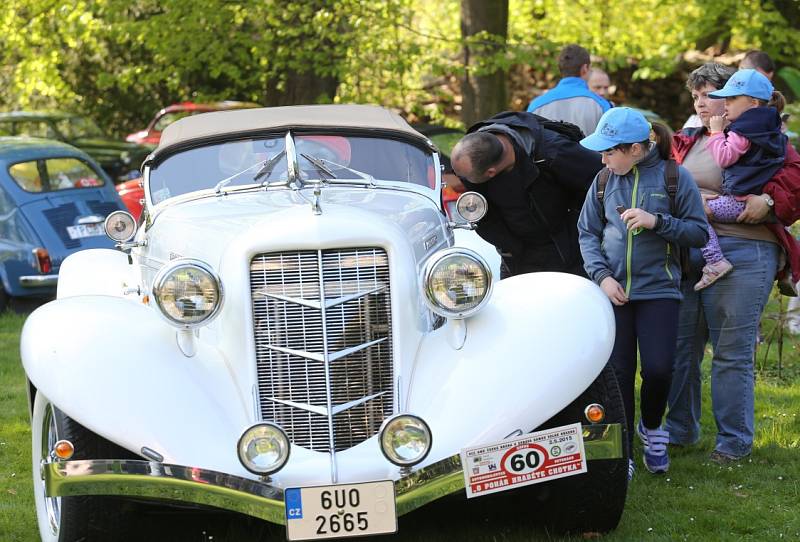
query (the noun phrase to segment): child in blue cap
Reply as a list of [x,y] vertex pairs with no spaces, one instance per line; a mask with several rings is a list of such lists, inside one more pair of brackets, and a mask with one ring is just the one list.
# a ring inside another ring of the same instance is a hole
[[[586,197],[578,222],[580,248],[588,276],[601,287],[612,303],[616,322],[615,342],[609,362],[615,370],[623,397],[628,427],[629,445],[634,431],[634,389],[638,349],[641,361],[640,420],[636,430],[644,444],[644,466],[653,473],[666,472],[670,466],[666,447],[670,436],[661,426],[671,382],[678,325],[681,274],[678,246],[702,247],[707,241],[707,223],[699,191],[689,172],[673,162],[669,167],[677,171],[677,188],[672,198],[667,187],[667,161],[671,156],[671,137],[667,128],[657,124],[652,125],[655,141],[651,141],[651,126],[637,110],[617,106],[601,117],[595,132],[581,141],[582,146],[600,152],[606,168],[597,175]],[[633,474],[634,464],[632,459],[629,466],[629,477]]]
[[[774,89],[767,77],[753,69],[745,69],[737,72],[730,78],[722,89],[708,94],[710,98],[725,99],[725,115],[711,117],[709,122],[710,134],[706,147],[718,165],[722,168],[722,195],[706,202],[713,214],[712,219],[721,222],[734,222],[745,208],[745,201],[748,194],[761,194],[763,187],[782,166],[784,162],[787,138],[781,131],[782,122],[780,116],[784,103],[782,95]],[[734,268],[722,251],[714,228],[709,228],[709,241],[702,250],[706,264],[701,278],[694,287],[696,291],[706,288],[730,272]],[[773,201],[767,195],[767,203],[771,205]],[[724,127],[727,120],[730,124]]]

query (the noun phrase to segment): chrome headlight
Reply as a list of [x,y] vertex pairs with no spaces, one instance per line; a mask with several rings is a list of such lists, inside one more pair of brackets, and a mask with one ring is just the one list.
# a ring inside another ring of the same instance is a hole
[[221,307],[223,295],[221,283],[211,268],[203,262],[191,259],[178,259],[164,266],[155,277],[153,288],[153,295],[162,314],[171,324],[184,328],[192,328],[209,323],[216,315]]
[[445,249],[435,254],[426,263],[423,274],[423,281],[426,303],[434,313],[450,318],[465,318],[480,310],[489,299],[492,286],[492,276],[488,265],[477,253],[461,247]]
[[262,475],[276,472],[282,468],[288,460],[290,453],[290,443],[287,435],[280,427],[275,424],[265,422],[257,424],[247,429],[240,438],[237,445],[237,451],[240,461],[245,468],[251,472]]
[[413,466],[425,459],[431,449],[432,435],[429,427],[422,419],[416,416],[407,414],[400,414],[384,421],[380,434],[379,442],[383,453],[389,461],[396,465],[403,467]]

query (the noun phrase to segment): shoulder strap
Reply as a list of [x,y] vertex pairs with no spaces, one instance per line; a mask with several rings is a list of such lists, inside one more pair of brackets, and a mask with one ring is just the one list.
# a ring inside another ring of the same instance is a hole
[[670,199],[670,206],[671,214],[674,214],[675,208],[675,201],[678,188],[678,183],[679,175],[676,161],[671,159],[666,161],[665,170],[666,187],[668,195]]
[[[678,187],[678,183],[679,175],[677,162],[672,159],[668,159],[665,165],[665,175],[666,187],[670,202],[670,212],[674,217],[675,211],[675,204]],[[689,252],[688,248],[675,245],[679,254],[679,262],[681,270],[681,276],[682,280],[686,280],[688,275],[689,265]]]
[[598,173],[598,181],[597,186],[596,197],[600,205],[601,211],[601,216],[604,224],[606,223],[606,219],[603,207],[604,194],[610,175],[610,171],[606,166]]

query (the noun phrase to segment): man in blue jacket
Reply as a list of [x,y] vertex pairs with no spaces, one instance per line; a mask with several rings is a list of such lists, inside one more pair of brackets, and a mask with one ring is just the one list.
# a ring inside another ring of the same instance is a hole
[[610,103],[590,90],[587,83],[591,66],[591,62],[589,52],[581,46],[574,44],[569,44],[561,52],[559,58],[559,70],[562,77],[557,86],[534,99],[529,105],[527,111],[549,119],[565,121],[579,126],[585,135],[591,134],[595,129],[600,118],[610,107]]

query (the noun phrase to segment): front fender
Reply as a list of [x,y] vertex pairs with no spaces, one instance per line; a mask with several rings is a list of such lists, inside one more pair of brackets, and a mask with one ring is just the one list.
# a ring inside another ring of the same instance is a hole
[[584,278],[560,273],[533,273],[513,277],[496,283],[492,299],[482,311],[465,321],[466,337],[462,347],[458,348],[458,324],[452,321],[424,339],[417,357],[405,411],[422,416],[432,428],[434,446],[426,463],[447,457],[464,447],[495,442],[517,432],[527,432],[539,426],[570,403],[592,383],[608,361],[614,343],[615,323],[611,304],[600,288]]
[[129,263],[127,255],[117,250],[105,249],[88,249],[72,253],[66,257],[60,266],[57,290],[57,298],[91,295],[114,296],[122,296],[125,288],[134,288],[138,283],[133,271],[134,267]]
[[[176,462],[227,471],[236,463],[235,443],[252,418],[252,401],[240,395],[227,359],[221,352],[199,341],[196,355],[190,358],[183,355],[176,342],[176,329],[166,324],[154,310],[137,302],[106,296],[78,296],[53,301],[34,311],[26,321],[21,336],[21,357],[27,375],[35,387],[68,415],[92,431],[137,454],[144,445],[162,454],[166,462]],[[231,442],[229,453],[219,454],[218,442]],[[213,446],[205,438],[213,438]]]

